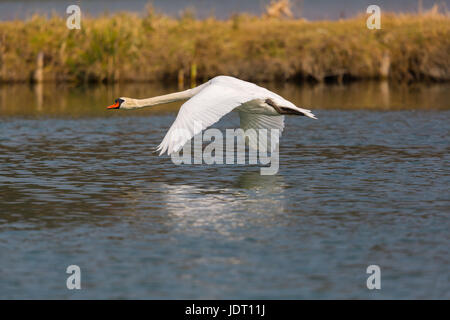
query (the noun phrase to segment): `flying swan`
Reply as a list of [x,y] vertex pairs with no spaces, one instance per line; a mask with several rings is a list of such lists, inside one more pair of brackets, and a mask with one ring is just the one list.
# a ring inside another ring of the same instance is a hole
[[[116,99],[114,104],[107,109],[135,109],[184,100],[188,100],[181,107],[175,120],[157,149],[162,156],[166,151],[168,155],[178,151],[194,136],[220,120],[225,115],[234,110],[239,111],[240,121],[240,127],[246,132],[253,132],[254,136],[248,134],[249,146],[254,149],[258,149],[257,138],[257,129],[267,129],[270,137],[270,129],[278,129],[278,139],[284,127],[284,115],[295,115],[306,116],[310,118],[317,119],[311,111],[298,107],[280,96],[260,86],[229,76],[218,76],[205,83],[194,88],[183,91],[145,99],[137,99],[122,97]],[[270,139],[266,140],[270,144]]]

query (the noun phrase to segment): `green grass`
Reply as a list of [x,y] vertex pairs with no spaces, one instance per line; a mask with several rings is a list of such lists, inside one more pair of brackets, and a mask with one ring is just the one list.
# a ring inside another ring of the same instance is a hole
[[[382,30],[367,30],[366,25],[366,15],[339,21],[280,20],[244,15],[237,15],[226,21],[213,19],[198,20],[191,14],[187,13],[178,19],[156,14],[151,10],[142,18],[129,13],[120,13],[93,18],[82,16],[82,30],[68,30],[64,18],[59,17],[45,18],[37,15],[26,21],[0,22],[0,82],[31,81],[36,67],[36,57],[39,52],[44,52],[44,80],[59,82],[88,82],[153,81],[176,82],[181,70],[188,82],[192,66],[196,65],[197,81],[201,81],[219,74],[231,75],[252,81],[292,80],[337,81],[349,79],[376,79],[387,77],[393,81],[406,82],[427,80],[448,81],[450,77],[450,19],[447,15],[433,14],[422,15],[382,14]],[[382,64],[389,65],[389,74],[383,73]]]

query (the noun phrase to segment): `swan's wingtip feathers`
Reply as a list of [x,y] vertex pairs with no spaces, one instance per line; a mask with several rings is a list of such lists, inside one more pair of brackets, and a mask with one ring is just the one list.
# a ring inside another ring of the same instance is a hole
[[154,147],[153,149],[152,147],[152,152],[154,153],[158,153],[159,150],[158,147]]
[[165,143],[161,143],[156,149],[156,150],[154,151],[159,152],[159,156],[161,156],[166,152],[167,148],[168,147],[163,144]]

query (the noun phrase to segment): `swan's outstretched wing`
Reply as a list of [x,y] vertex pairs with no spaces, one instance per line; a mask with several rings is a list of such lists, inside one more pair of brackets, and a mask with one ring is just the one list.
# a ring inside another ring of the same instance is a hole
[[255,97],[255,93],[249,90],[240,90],[233,86],[229,86],[225,83],[217,82],[213,82],[187,101],[182,105],[176,119],[170,128],[163,140],[156,150],[162,155],[167,151],[169,155],[173,152],[177,152],[194,136],[218,121],[225,115],[242,104],[251,100]]
[[[249,147],[254,150],[258,150],[265,153],[267,150],[274,151],[279,141],[279,139],[284,128],[284,116],[269,116],[261,114],[255,114],[239,111],[240,119],[240,126],[245,132],[245,134],[248,138]],[[264,131],[259,129],[267,129]],[[259,138],[259,146],[258,143],[258,136]]]

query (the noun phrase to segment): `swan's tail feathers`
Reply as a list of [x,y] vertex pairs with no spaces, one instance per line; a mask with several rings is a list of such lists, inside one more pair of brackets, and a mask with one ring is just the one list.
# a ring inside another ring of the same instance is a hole
[[317,117],[313,114],[311,110],[305,109],[303,108],[295,107],[295,109],[293,109],[297,111],[298,112],[294,114],[299,114],[313,119],[317,119]]
[[300,108],[291,103],[287,101],[286,100],[284,105],[282,105],[277,103],[272,99],[267,99],[266,98],[265,103],[272,107],[281,115],[297,115],[306,116],[313,119],[317,119],[314,114],[310,110],[302,108]]
[[311,110],[298,107],[295,107],[295,109],[299,112],[301,113],[299,114],[313,119],[317,119],[317,117],[313,114]]
[[302,109],[303,114],[308,117],[313,119],[317,119],[317,118],[310,110]]

